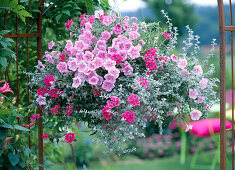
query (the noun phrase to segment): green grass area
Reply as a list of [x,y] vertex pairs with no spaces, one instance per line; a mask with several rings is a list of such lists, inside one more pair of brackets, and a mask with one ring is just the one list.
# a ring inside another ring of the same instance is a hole
[[[197,170],[202,169],[209,170],[210,168],[211,162],[215,154],[214,152],[209,152],[211,153],[205,153],[199,156],[197,166],[198,167],[190,168],[190,164],[192,159],[192,155],[187,156],[186,163],[182,165],[181,163],[180,165],[180,158],[178,155],[173,157],[149,160],[144,160],[138,159],[134,157],[128,157],[125,159],[113,162],[109,161],[104,161],[100,163],[91,165],[90,167],[87,167],[87,169],[92,170],[187,170],[192,169]],[[48,169],[53,170],[64,170],[71,169],[67,167],[69,166],[60,165],[56,165],[51,168]],[[231,158],[232,157],[228,156],[227,165],[227,169],[231,169]],[[217,163],[215,170],[219,170],[219,163]],[[81,168],[76,168],[79,169],[83,169]]]

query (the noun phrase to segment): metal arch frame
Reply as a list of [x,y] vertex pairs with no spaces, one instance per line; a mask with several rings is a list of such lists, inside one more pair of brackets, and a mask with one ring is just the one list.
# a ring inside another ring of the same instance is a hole
[[[233,33],[235,30],[235,26],[233,26],[232,1],[231,3],[231,0],[229,0],[230,8],[230,26],[226,26],[225,23],[224,8],[224,4],[223,0],[217,0],[218,5],[219,23],[219,35],[220,41],[219,39],[220,45],[220,170],[226,170],[226,132],[231,130],[232,134],[232,170],[234,170],[234,80],[233,75],[234,77],[233,60]],[[225,39],[225,32],[227,31],[231,32],[231,57],[232,85],[232,128],[228,130],[226,130],[226,72],[225,74],[226,66],[226,60]]]
[[[17,101],[16,99],[17,108],[19,105],[19,81],[18,74],[19,76],[18,61],[18,38],[26,38],[27,42],[27,72],[29,72],[29,38],[36,37],[37,39],[37,61],[42,59],[42,18],[43,12],[44,0],[39,0],[39,11],[37,21],[37,33],[29,33],[29,18],[27,18],[27,33],[17,33],[18,31],[18,17],[16,17],[16,33],[8,34],[3,35],[3,37],[8,38],[15,38],[16,42],[16,76],[16,86],[17,92],[16,90],[17,97]],[[38,156],[39,164],[43,165],[43,141],[42,137],[43,135],[42,122],[42,118],[41,116],[38,120]],[[5,27],[7,24],[7,11],[5,11],[4,22]],[[28,105],[30,104],[29,93],[29,87],[27,90]],[[28,145],[30,149],[31,147],[30,136],[29,134],[28,141]],[[42,117],[42,110],[38,108],[38,112]],[[29,0],[29,4],[28,13],[30,10],[30,6],[31,0]],[[40,166],[39,165],[39,170],[43,170],[44,168]],[[5,79],[7,79],[7,72],[5,72]],[[28,115],[28,121],[30,124],[30,120],[29,116],[31,115]],[[29,82],[29,77],[27,77],[27,82]],[[19,3],[20,0],[18,0]]]

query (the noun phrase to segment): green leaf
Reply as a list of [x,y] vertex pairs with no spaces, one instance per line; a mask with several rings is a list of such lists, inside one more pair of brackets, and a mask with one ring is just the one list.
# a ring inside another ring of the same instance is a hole
[[64,10],[61,12],[67,15],[70,16],[70,11],[66,10]]
[[15,54],[12,50],[8,49],[0,49],[0,56],[4,56],[2,57],[7,56],[13,56],[11,55]]
[[18,6],[14,9],[18,11],[23,9],[25,8],[21,5],[16,5]]
[[20,15],[26,17],[32,17],[31,14],[30,14],[25,10],[21,10],[16,12],[20,17]]
[[0,7],[8,7],[9,5],[9,0],[1,0]]
[[32,153],[30,149],[29,148],[25,148],[23,152],[24,152],[24,154],[28,156],[31,152]]
[[0,127],[0,140],[2,140],[7,137],[7,132],[5,128]]
[[0,63],[5,70],[7,66],[7,59],[4,57],[0,57]]
[[9,124],[5,123],[1,125],[0,126],[8,129],[13,129],[13,126]]
[[55,19],[57,23],[60,19],[62,15],[63,14],[60,14],[55,17]]
[[1,149],[0,151],[0,158],[2,154],[3,153]]
[[8,157],[10,162],[14,167],[19,161],[19,155],[17,154],[13,154],[12,152],[8,154]]
[[8,119],[8,123],[13,123],[15,120],[15,116],[9,116]]
[[18,2],[18,0],[12,0],[9,5],[9,7],[13,9],[17,6]]
[[14,125],[14,129],[16,129],[24,131],[30,131],[30,130],[24,127],[18,125]]
[[26,165],[27,164],[23,161],[20,161],[19,164],[23,169]]
[[46,168],[46,166],[39,163],[36,163],[37,166],[38,164],[38,166]]
[[10,32],[10,30],[1,30],[0,33],[0,35],[2,35],[6,34]]

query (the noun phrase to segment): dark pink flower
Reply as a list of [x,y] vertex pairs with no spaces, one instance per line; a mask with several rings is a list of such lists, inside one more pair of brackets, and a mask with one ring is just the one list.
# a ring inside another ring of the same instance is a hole
[[50,87],[54,85],[54,79],[55,75],[47,75],[44,80],[44,84],[48,87]]
[[[10,92],[14,94],[12,90],[10,89],[9,85],[5,80],[5,83],[3,87],[0,87],[0,93],[5,93]],[[0,81],[1,84],[3,81]]]
[[75,135],[75,133],[67,133],[65,137],[65,141],[66,141],[71,144],[72,144],[72,142],[76,140]]
[[43,139],[47,139],[50,134],[49,132],[45,132],[42,137]]
[[122,119],[123,117],[125,121],[129,123],[133,123],[135,120],[135,114],[131,111],[126,111],[121,115]]
[[66,28],[69,29],[73,23],[73,20],[71,18],[70,20],[68,19],[66,23]]

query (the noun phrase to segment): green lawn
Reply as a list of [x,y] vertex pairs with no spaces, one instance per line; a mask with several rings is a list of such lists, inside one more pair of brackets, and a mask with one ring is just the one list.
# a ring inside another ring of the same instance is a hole
[[[203,166],[205,170],[209,170],[211,165],[210,161],[211,161],[215,153],[214,152],[210,152],[199,156],[198,165],[198,166],[194,168],[190,168],[191,158],[192,160],[192,155],[187,156],[186,163],[183,165],[180,164],[180,160],[179,156],[174,156],[174,157],[158,159],[150,160],[143,160],[131,157],[128,157],[127,159],[114,162],[106,161],[102,162],[102,166],[101,164],[95,164],[90,167],[87,168],[90,170],[187,170],[192,169],[197,170],[202,169]],[[69,168],[61,165],[57,165],[49,169],[52,170],[64,170]],[[231,169],[231,158],[232,157],[228,156],[227,167],[227,169]],[[219,170],[219,164],[217,164],[215,170]],[[76,169],[80,169],[82,168],[78,168]]]

